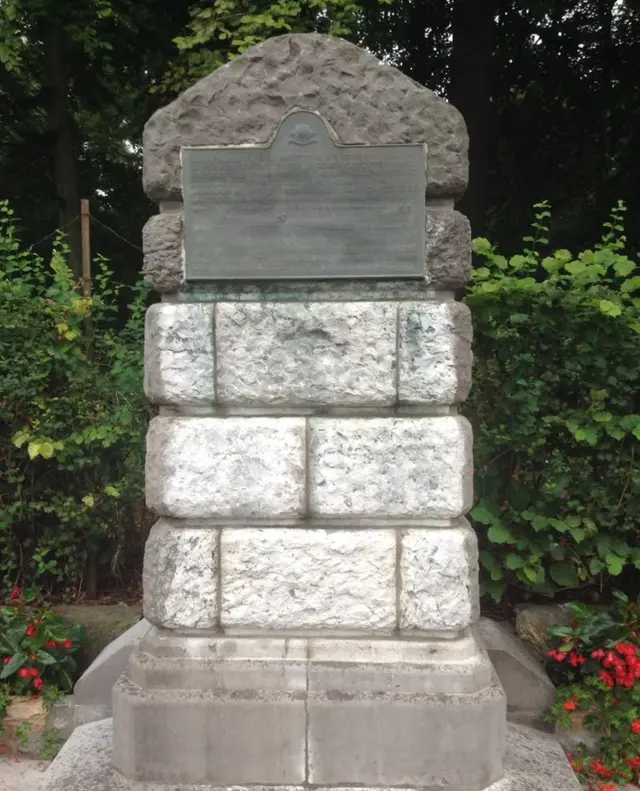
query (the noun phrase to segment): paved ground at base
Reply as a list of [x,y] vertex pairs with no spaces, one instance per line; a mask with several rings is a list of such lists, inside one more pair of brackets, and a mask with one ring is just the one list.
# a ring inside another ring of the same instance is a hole
[[36,760],[22,759],[0,758],[0,791],[37,791],[38,785],[43,773],[49,765],[49,762]]
[[[37,791],[39,781],[43,773],[49,765],[49,762],[25,759],[21,759],[18,761],[8,758],[0,758],[0,791]],[[627,786],[626,789],[620,789],[620,791],[633,791],[638,788],[635,786]]]

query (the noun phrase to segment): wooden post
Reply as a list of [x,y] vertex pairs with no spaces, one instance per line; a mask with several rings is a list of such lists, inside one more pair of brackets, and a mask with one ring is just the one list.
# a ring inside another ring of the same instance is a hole
[[90,240],[90,224],[91,220],[90,213],[90,205],[88,199],[81,199],[81,212],[82,252],[83,293],[85,298],[90,298],[92,293],[91,257]]

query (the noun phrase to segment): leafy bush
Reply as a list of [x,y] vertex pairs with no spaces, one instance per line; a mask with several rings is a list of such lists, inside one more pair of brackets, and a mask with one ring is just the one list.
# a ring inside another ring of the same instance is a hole
[[557,702],[552,711],[552,720],[569,729],[574,712],[585,713],[584,725],[599,735],[597,754],[590,754],[583,748],[571,756],[573,767],[584,783],[589,783],[591,789],[607,789],[608,782],[627,783],[640,780],[640,604],[630,602],[624,594],[616,592],[616,604],[605,610],[575,603],[569,605],[575,619],[570,626],[549,629],[558,644],[550,653],[551,659],[566,671],[567,682],[557,688]]
[[74,657],[87,640],[83,628],[78,625],[68,626],[61,617],[39,600],[36,591],[21,592],[16,586],[11,595],[10,600],[0,611],[0,683],[4,682],[4,695],[47,695],[51,687],[62,692],[70,693],[75,679],[76,663]]
[[142,390],[144,312],[146,297],[143,287],[136,288],[124,326],[118,331],[118,304],[121,294],[104,262],[99,262],[93,298],[84,298],[67,265],[65,243],[59,237],[49,265],[31,251],[20,250],[11,211],[6,203],[0,203],[0,463],[3,473],[0,479],[0,587],[9,590],[17,583],[78,590],[97,571],[108,574],[120,567],[126,542],[125,531],[139,516],[143,487],[144,437],[149,413]]
[[475,428],[476,490],[479,500],[471,515],[480,534],[484,590],[499,601],[508,582],[544,594],[588,585],[620,574],[629,563],[640,569],[640,441],[640,277],[636,265],[625,253],[622,204],[618,204],[599,244],[577,255],[563,249],[545,254],[550,213],[547,203],[538,204],[532,236],[525,237],[524,253],[506,258],[487,239],[475,239],[473,248],[486,264],[475,270],[467,302],[474,316],[476,364],[474,386],[468,407]]

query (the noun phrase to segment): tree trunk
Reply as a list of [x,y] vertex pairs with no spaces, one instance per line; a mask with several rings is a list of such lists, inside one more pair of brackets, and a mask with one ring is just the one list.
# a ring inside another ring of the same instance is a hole
[[45,72],[43,82],[43,88],[45,93],[48,127],[51,141],[53,170],[59,214],[59,224],[67,235],[70,248],[70,265],[77,278],[82,276],[80,222],[78,217],[80,204],[76,162],[73,141],[73,134],[68,97],[68,81],[65,68],[64,30],[56,19],[47,19],[43,24],[44,60]]
[[455,0],[452,21],[453,43],[449,100],[463,113],[470,137],[470,163],[469,186],[459,205],[460,210],[469,217],[474,235],[483,234],[486,220],[486,196],[488,176],[490,128],[491,64],[496,7],[496,0]]

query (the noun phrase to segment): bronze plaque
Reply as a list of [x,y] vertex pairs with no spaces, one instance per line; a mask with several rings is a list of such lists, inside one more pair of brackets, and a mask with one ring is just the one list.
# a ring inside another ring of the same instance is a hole
[[266,146],[186,147],[181,150],[185,224],[186,282],[220,280],[271,280],[423,278],[425,266],[425,216],[426,158],[424,145],[346,146],[335,144],[323,119],[313,112],[295,111],[284,118],[271,142]]

